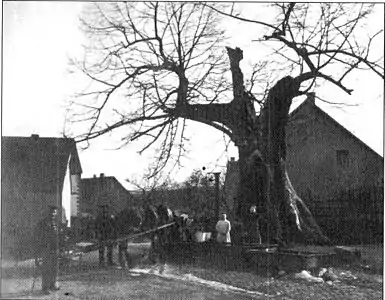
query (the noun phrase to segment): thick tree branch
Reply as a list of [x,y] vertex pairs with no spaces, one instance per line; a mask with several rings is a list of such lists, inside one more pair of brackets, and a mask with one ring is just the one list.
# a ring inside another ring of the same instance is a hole
[[233,91],[234,99],[240,101],[245,91],[243,76],[243,74],[239,66],[240,62],[243,58],[243,51],[239,48],[231,49],[233,48],[227,47],[226,48],[230,60],[230,64],[232,73],[233,87]]

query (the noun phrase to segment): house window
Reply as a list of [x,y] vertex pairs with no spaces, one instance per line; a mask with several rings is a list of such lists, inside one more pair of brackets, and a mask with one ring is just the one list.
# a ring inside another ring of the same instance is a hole
[[347,150],[337,150],[336,153],[337,165],[340,167],[347,167],[349,164],[349,151]]

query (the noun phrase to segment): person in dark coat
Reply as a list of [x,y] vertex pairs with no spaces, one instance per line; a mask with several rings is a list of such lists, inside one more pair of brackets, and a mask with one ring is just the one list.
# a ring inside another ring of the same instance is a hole
[[249,235],[249,239],[251,243],[254,243],[261,244],[261,240],[260,229],[260,217],[257,211],[257,209],[256,205],[252,205],[249,209],[249,210],[247,218],[247,228]]
[[155,228],[159,223],[160,219],[155,206],[150,205],[146,205],[143,210],[144,215],[144,219],[141,225],[141,230],[147,230]]
[[42,290],[44,294],[48,294],[52,291],[60,290],[57,284],[58,265],[59,245],[59,227],[57,218],[58,210],[58,206],[49,206],[48,210],[45,217],[37,223],[34,233],[34,238],[36,242],[35,253],[35,260],[41,258],[42,286]]
[[121,240],[118,243],[118,257],[121,268],[131,267],[133,263],[128,251],[128,241],[125,239],[121,239],[138,231],[140,227],[142,222],[142,218],[139,211],[135,209],[124,208],[117,216],[117,223]]
[[99,213],[95,221],[95,225],[96,233],[99,245],[99,266],[105,266],[105,251],[107,248],[107,262],[109,266],[114,266],[113,257],[113,253],[114,241],[117,237],[118,233],[117,225],[113,217],[109,214],[109,210],[107,205],[102,205],[98,207],[100,208]]

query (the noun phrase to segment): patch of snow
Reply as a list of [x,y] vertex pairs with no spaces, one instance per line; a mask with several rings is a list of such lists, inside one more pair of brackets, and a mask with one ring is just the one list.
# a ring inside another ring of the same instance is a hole
[[294,277],[298,279],[302,279],[307,281],[309,282],[313,282],[322,283],[325,281],[321,278],[317,277],[311,275],[308,271],[304,270],[300,272],[295,274]]
[[160,266],[160,270],[156,270],[153,268],[148,269],[144,269],[134,268],[129,271],[139,273],[146,274],[150,274],[158,276],[165,278],[184,281],[191,282],[204,285],[208,287],[216,289],[222,291],[229,291],[231,292],[257,296],[262,296],[265,298],[272,298],[278,295],[271,295],[255,291],[252,291],[230,285],[215,281],[207,280],[198,277],[192,274],[182,274],[180,275],[167,272],[167,266],[166,265],[164,269]]

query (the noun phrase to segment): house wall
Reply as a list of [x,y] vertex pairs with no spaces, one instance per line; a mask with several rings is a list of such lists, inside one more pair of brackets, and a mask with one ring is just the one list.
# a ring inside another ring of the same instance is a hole
[[2,176],[1,181],[2,186],[1,193],[2,215],[1,214],[2,228],[2,255],[5,257],[19,258],[30,257],[32,248],[31,244],[33,240],[33,231],[35,226],[42,217],[49,205],[54,205],[61,206],[61,193],[46,193],[34,191],[30,186],[34,183],[31,180],[23,181],[16,179],[26,170],[21,168],[20,164],[14,164],[12,168],[8,168],[8,172]]
[[33,231],[37,223],[41,220],[49,205],[60,205],[61,196],[53,194],[43,193],[29,192],[22,188],[19,189],[14,186],[8,185],[4,185],[2,189],[2,254],[6,257],[19,258],[31,257],[31,244],[33,241]]
[[108,180],[107,183],[107,189],[109,192],[110,197],[109,199],[111,204],[115,209],[118,212],[122,210],[128,206],[131,206],[135,203],[133,203],[131,195],[123,188],[119,182],[115,179],[116,180]]
[[109,205],[113,213],[117,213],[127,207],[134,205],[134,201],[132,195],[113,177],[106,177],[102,175],[101,177],[97,177],[84,179],[81,180],[81,195],[79,203],[79,210],[81,215],[85,213],[95,215],[98,213],[98,205],[104,204],[105,205]]
[[64,179],[62,194],[62,223],[68,222],[67,226],[71,226],[71,215],[72,211],[71,194],[71,185],[70,178],[69,163],[68,161],[66,172]]
[[[290,120],[287,130],[287,167],[290,178],[296,191],[305,202],[326,234],[336,242],[351,243],[381,241],[383,234],[383,161],[381,157],[328,116],[310,103],[306,103]],[[338,157],[337,151],[345,152],[343,156]]]
[[[308,200],[317,203],[330,198],[338,193],[347,189],[353,189],[363,186],[380,185],[383,181],[383,165],[376,154],[362,143],[352,136],[339,126],[335,124],[316,111],[309,103],[298,112],[290,121],[287,130],[287,142],[288,146],[287,167],[290,179],[299,195]],[[338,150],[348,150],[348,160],[342,165],[338,163],[337,154]]]
[[65,220],[63,216],[62,222],[64,223],[66,218],[68,222],[68,226],[71,226],[71,218],[78,216],[78,209],[80,194],[80,188],[81,174],[70,174],[70,162],[73,156],[70,156],[69,162],[67,166],[66,173],[64,180],[62,195],[62,207],[64,208],[65,216]]
[[81,174],[71,174],[70,178],[71,184],[71,217],[75,217],[78,216],[79,212],[79,200],[81,195],[80,192],[81,178]]

